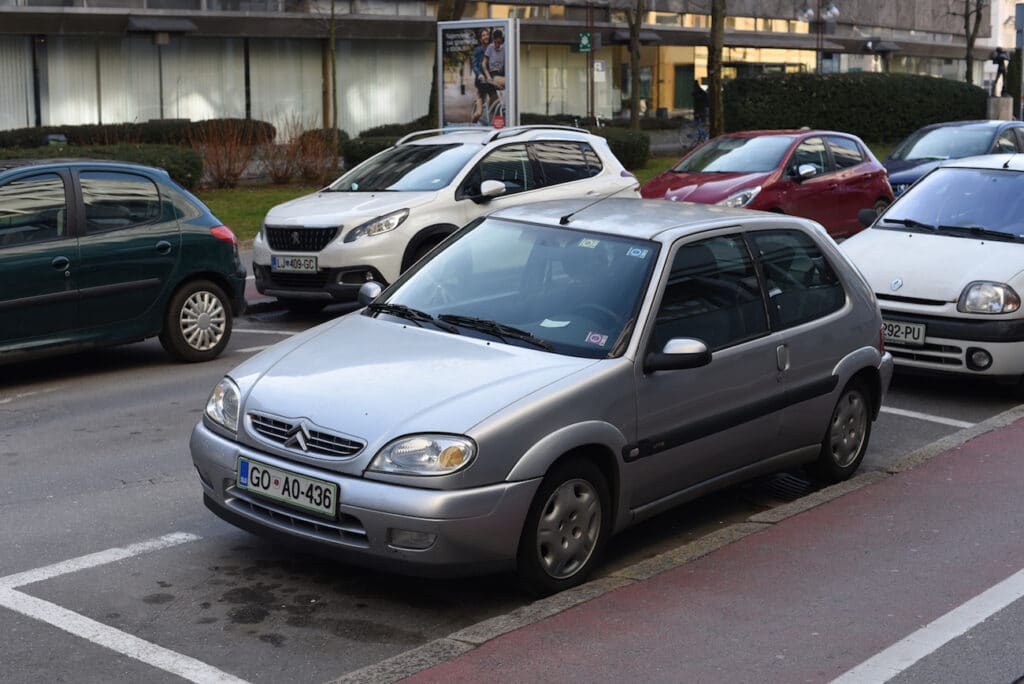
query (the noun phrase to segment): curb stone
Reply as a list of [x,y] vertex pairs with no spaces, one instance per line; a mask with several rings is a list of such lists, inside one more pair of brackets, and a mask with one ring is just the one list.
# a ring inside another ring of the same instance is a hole
[[784,520],[915,467],[943,453],[954,450],[971,440],[1024,419],[1024,403],[975,425],[958,431],[912,452],[884,471],[866,472],[845,482],[825,488],[795,501],[752,516],[746,522],[733,524],[693,541],[574,588],[465,628],[448,636],[333,680],[328,684],[390,684],[457,657],[499,636],[532,624],[608,593],[686,564],[734,542],[768,528]]

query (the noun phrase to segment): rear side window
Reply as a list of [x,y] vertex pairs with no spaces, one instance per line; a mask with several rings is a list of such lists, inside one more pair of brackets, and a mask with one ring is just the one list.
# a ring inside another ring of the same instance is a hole
[[1013,153],[1017,152],[1017,146],[1014,133],[1012,129],[1008,129],[999,135],[994,146],[994,152],[999,153]]
[[694,338],[704,341],[711,350],[721,349],[765,334],[768,330],[768,321],[754,265],[742,236],[723,236],[681,246],[674,257],[668,283],[656,317],[653,340],[656,349],[660,350],[668,340],[675,338]]
[[762,266],[767,284],[773,322],[778,329],[789,328],[827,315],[841,308],[845,301],[845,292],[836,274],[811,237],[800,231],[767,231],[750,233],[750,237]]
[[0,186],[0,248],[57,239],[67,234],[66,202],[64,181],[58,174],[48,173],[18,179]]
[[844,169],[859,165],[865,161],[863,153],[858,144],[854,141],[846,138],[829,136],[827,140],[835,164],[838,169]]
[[[589,178],[600,172],[600,162],[593,150],[587,145],[575,142],[557,142],[549,141],[531,144],[533,153],[539,164],[543,175],[545,185],[550,186]],[[590,152],[591,160],[585,154],[585,149]]]
[[97,171],[86,171],[79,174],[85,208],[86,233],[98,233],[127,228],[157,221],[162,213],[158,189],[152,181],[140,175],[119,172]]

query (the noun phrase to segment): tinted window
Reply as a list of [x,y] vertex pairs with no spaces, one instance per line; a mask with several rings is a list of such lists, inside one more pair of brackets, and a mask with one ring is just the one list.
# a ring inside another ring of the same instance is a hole
[[85,208],[86,228],[87,233],[94,233],[120,229],[152,222],[158,220],[161,215],[160,195],[155,184],[147,178],[133,174],[101,171],[81,172],[80,179]]
[[838,137],[828,137],[827,139],[836,167],[839,169],[849,168],[861,164],[865,161],[862,151],[857,143],[850,139]]
[[479,147],[455,143],[440,145],[408,145],[392,148],[357,166],[332,184],[327,190],[337,192],[410,191],[431,191],[446,187],[478,151]]
[[1017,151],[1017,147],[1014,134],[1012,129],[1008,129],[1001,134],[997,139],[994,148],[994,152],[1001,153],[1014,153]]
[[793,155],[793,165],[798,168],[800,165],[810,164],[814,166],[816,175],[824,173],[828,167],[826,152],[823,138],[810,138],[800,143]]
[[768,322],[754,266],[742,238],[729,235],[682,246],[674,257],[668,283],[657,314],[653,338],[655,349],[660,351],[668,340],[675,338],[694,338],[704,341],[712,351],[760,336],[768,331]]
[[599,161],[596,169],[585,158],[581,144],[573,142],[540,142],[531,145],[535,157],[539,163],[544,179],[544,184],[548,186],[585,179],[591,177],[600,171]]
[[737,137],[723,136],[712,140],[698,148],[679,163],[672,170],[678,172],[768,172],[778,167],[793,141],[793,136],[774,135],[755,137]]
[[799,231],[769,231],[751,233],[751,239],[763,268],[769,292],[770,307],[776,327],[784,329],[824,316],[842,307],[845,301],[845,292],[835,273],[817,246],[809,236]]
[[601,172],[603,166],[600,157],[590,145],[582,142],[580,145],[583,151],[585,162],[587,166],[589,176],[594,176]]
[[504,146],[493,151],[483,158],[464,183],[461,192],[470,195],[477,194],[481,183],[486,180],[498,180],[506,186],[505,194],[511,194],[537,188],[537,184],[532,163],[528,156],[525,143]]
[[65,189],[63,179],[58,174],[42,174],[20,179],[0,186],[0,247],[52,240],[64,236],[66,231]]

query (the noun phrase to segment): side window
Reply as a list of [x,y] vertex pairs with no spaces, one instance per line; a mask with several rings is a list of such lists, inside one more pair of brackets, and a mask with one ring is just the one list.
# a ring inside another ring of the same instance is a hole
[[712,351],[766,334],[768,330],[768,321],[754,265],[742,237],[737,235],[712,238],[680,247],[673,260],[668,283],[656,317],[653,339],[657,351],[671,338],[695,338],[704,341]]
[[857,166],[865,161],[862,151],[857,143],[853,140],[841,137],[829,136],[827,140],[834,161],[837,169],[843,169]]
[[64,237],[67,233],[65,185],[60,175],[48,173],[17,179],[0,186],[0,247],[47,241]]
[[500,147],[483,158],[480,162],[478,169],[471,173],[469,177],[480,183],[487,180],[497,180],[503,182],[506,188],[506,194],[512,194],[537,188],[537,184],[534,174],[532,163],[528,156],[525,144],[514,144]]
[[1019,127],[1015,127],[1011,129],[1014,132],[1018,151],[1024,151],[1024,128]]
[[594,149],[588,143],[581,143],[587,169],[587,176],[591,177],[595,176],[601,172],[603,167],[600,157]]
[[751,239],[763,268],[769,292],[770,307],[775,325],[781,329],[792,327],[811,320],[822,317],[841,308],[845,301],[845,291],[834,271],[811,237],[800,231],[767,231],[750,233]]
[[1009,129],[1000,134],[996,141],[993,151],[997,153],[1015,153],[1018,149],[1013,131],[1012,129]]
[[824,141],[822,138],[816,137],[805,140],[798,146],[793,155],[792,166],[794,169],[805,164],[810,164],[814,166],[815,170],[815,175],[820,175],[826,172],[828,168],[828,164]]
[[158,190],[154,183],[145,177],[129,173],[100,171],[86,171],[79,174],[85,208],[86,233],[96,233],[121,229],[153,222],[159,219],[163,213]]
[[544,186],[551,186],[573,181],[582,180],[594,175],[588,162],[585,158],[581,144],[573,142],[539,142],[531,144],[533,153],[540,165],[544,180]]

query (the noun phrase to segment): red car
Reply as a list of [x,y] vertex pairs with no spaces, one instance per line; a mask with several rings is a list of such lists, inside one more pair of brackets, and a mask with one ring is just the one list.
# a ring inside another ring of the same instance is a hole
[[851,134],[820,130],[779,130],[734,133],[715,138],[694,149],[671,168],[648,181],[640,190],[643,198],[658,198],[778,212],[812,219],[823,225],[833,238],[844,238],[864,229],[857,216],[859,210],[872,207],[878,212],[894,200],[885,169],[861,140]]

